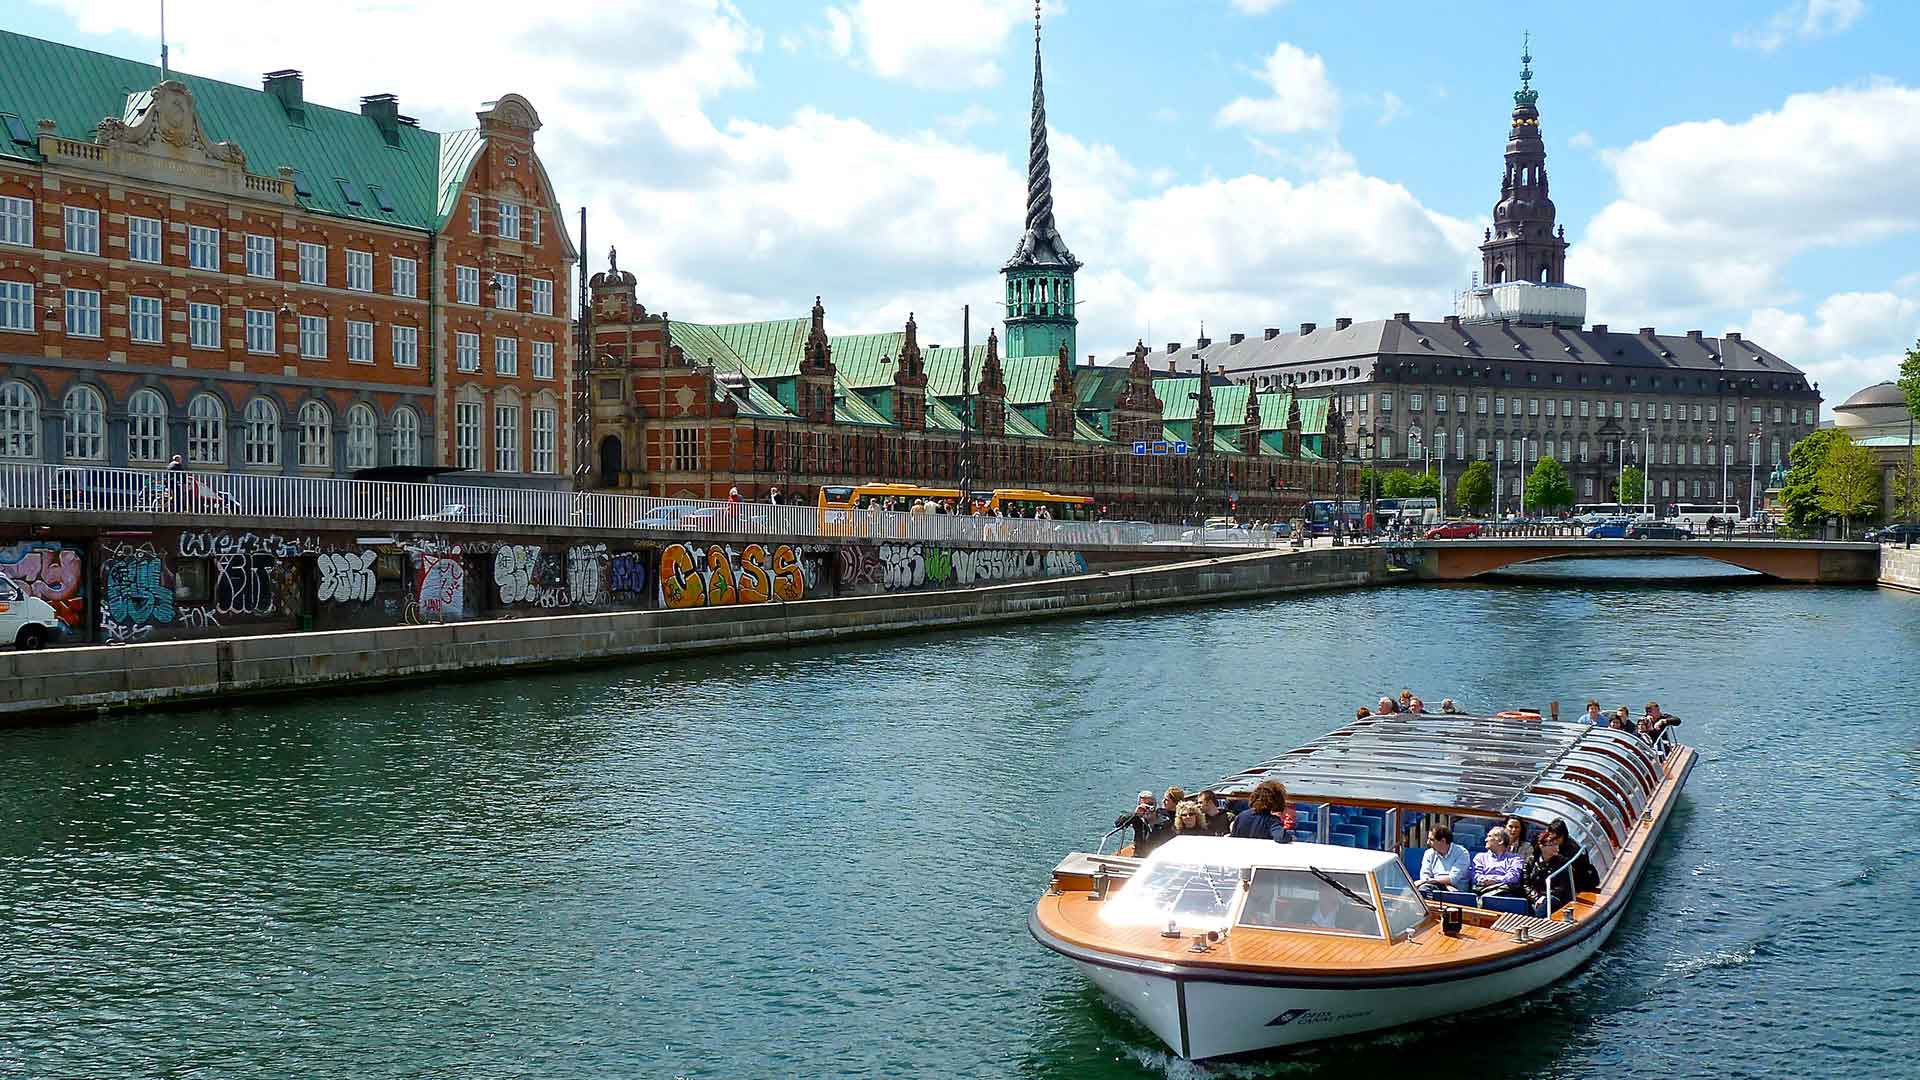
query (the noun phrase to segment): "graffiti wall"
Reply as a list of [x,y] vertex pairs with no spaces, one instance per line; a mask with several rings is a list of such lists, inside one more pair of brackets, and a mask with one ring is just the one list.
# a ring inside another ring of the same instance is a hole
[[28,595],[45,600],[53,609],[58,619],[58,635],[62,641],[77,642],[87,640],[89,622],[85,570],[86,553],[82,547],[56,541],[24,541],[0,548],[0,572],[21,586]]
[[[603,610],[618,606],[643,606],[651,593],[646,588],[647,573],[643,565],[636,571],[636,562],[645,558],[650,566],[651,555],[632,552],[611,555],[606,544],[547,545],[532,543],[511,543],[494,546],[488,559],[491,570],[491,590],[488,606],[496,609],[534,611]],[[480,545],[467,544],[468,555],[485,555]]]
[[150,639],[156,632],[171,628],[177,621],[173,579],[165,556],[151,543],[123,543],[108,541],[100,545],[100,640],[109,643],[129,643]]
[[1075,551],[1046,551],[996,548],[988,549],[952,548],[932,543],[892,542],[879,545],[870,570],[863,556],[859,568],[869,581],[876,575],[881,588],[888,592],[929,588],[960,587],[1039,578],[1069,576],[1087,572],[1084,557]]
[[671,609],[797,601],[806,597],[805,576],[798,547],[786,544],[763,545],[756,543],[740,546],[673,544],[662,550],[658,568],[661,605]]

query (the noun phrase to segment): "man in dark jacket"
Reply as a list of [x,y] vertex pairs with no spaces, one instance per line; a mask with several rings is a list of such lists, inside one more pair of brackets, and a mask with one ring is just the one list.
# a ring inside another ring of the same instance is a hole
[[1131,827],[1133,831],[1133,857],[1144,858],[1158,842],[1171,832],[1172,814],[1156,805],[1152,791],[1141,791],[1134,809],[1116,819],[1114,828]]

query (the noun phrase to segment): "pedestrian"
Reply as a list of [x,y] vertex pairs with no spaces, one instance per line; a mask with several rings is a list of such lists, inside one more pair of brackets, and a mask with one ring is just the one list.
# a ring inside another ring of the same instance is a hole
[[770,488],[769,501],[771,505],[782,505],[780,489],[777,485]]
[[173,454],[167,467],[167,471],[174,472],[184,471],[184,465],[182,456],[178,454]]

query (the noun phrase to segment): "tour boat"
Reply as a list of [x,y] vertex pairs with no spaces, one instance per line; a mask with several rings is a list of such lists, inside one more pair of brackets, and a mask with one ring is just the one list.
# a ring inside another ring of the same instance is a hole
[[[1143,858],[1081,851],[1062,859],[1029,916],[1029,931],[1042,945],[1071,959],[1110,997],[1185,1059],[1247,1053],[1402,1025],[1512,1000],[1567,975],[1593,955],[1611,934],[1646,868],[1697,755],[1664,736],[1652,746],[1635,734],[1531,713],[1492,716],[1398,714],[1363,719],[1211,786],[1226,799],[1244,799],[1265,779],[1284,783],[1296,842],[1208,836],[1175,836]],[[1429,831],[1443,822],[1470,852],[1483,846],[1485,830],[1516,816],[1533,832],[1561,820],[1599,880],[1598,889],[1574,890],[1571,864],[1551,879],[1544,902],[1452,892],[1425,895],[1414,886]]]

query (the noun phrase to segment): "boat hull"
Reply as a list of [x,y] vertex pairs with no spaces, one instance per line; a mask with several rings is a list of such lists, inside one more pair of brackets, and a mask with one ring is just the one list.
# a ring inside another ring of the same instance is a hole
[[1525,995],[1562,978],[1590,959],[1613,931],[1606,924],[1566,948],[1527,963],[1492,972],[1427,983],[1348,988],[1221,981],[1197,975],[1155,973],[1112,966],[1076,957],[1076,964],[1111,1001],[1137,1019],[1183,1058],[1200,1059],[1282,1048],[1332,1038],[1385,1029],[1489,1006]]

